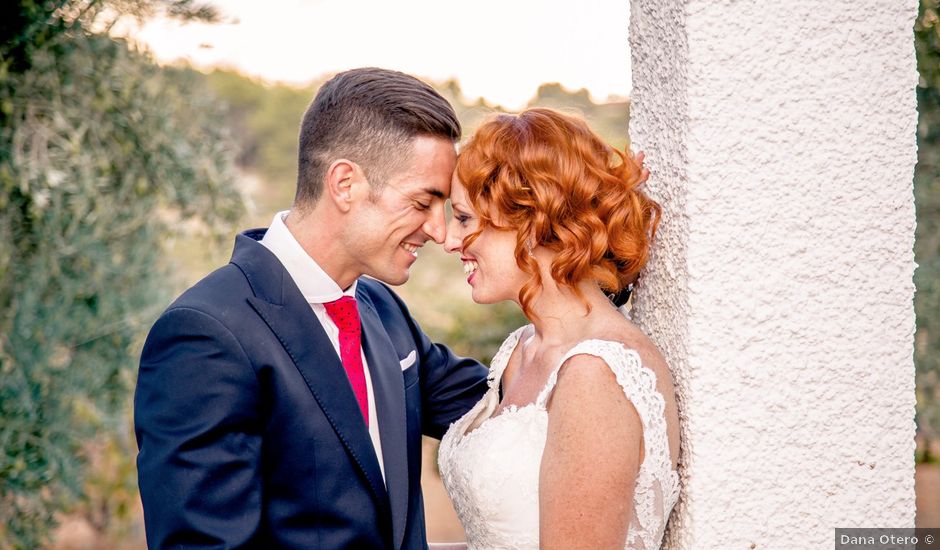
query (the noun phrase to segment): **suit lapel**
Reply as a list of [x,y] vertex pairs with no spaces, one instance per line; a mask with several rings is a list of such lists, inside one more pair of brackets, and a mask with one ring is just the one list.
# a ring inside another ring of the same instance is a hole
[[394,547],[399,548],[402,544],[407,516],[409,484],[408,473],[405,398],[401,368],[393,345],[379,317],[367,295],[361,289],[357,293],[364,338],[363,345],[368,362],[379,423],[380,436],[385,468],[385,479],[391,505]]
[[232,261],[242,270],[256,295],[246,299],[276,336],[293,361],[323,412],[352,458],[363,473],[381,510],[388,506],[388,498],[376,455],[343,366],[323,328],[296,286],[273,254],[249,236],[242,235],[238,238]]

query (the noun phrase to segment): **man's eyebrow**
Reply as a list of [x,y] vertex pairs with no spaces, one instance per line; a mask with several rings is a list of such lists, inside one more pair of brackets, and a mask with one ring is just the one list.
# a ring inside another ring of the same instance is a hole
[[421,190],[425,193],[440,199],[446,199],[447,198],[443,192],[437,189],[433,188],[424,188]]

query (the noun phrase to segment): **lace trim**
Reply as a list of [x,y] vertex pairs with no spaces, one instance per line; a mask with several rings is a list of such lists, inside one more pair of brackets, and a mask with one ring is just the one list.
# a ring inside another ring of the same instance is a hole
[[499,385],[499,381],[508,363],[508,361],[516,347],[523,331],[530,325],[524,325],[511,333],[504,341],[495,355],[492,360],[487,379],[487,383],[490,390],[496,390]]

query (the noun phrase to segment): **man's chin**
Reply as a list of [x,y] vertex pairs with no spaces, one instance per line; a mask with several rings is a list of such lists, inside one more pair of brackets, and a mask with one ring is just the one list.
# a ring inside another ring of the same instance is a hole
[[410,277],[410,270],[405,270],[404,272],[394,273],[365,273],[367,276],[392,286],[398,286],[407,282]]
[[387,280],[386,283],[393,286],[398,286],[404,284],[409,280],[410,276],[407,272],[403,277],[401,277],[391,280]]

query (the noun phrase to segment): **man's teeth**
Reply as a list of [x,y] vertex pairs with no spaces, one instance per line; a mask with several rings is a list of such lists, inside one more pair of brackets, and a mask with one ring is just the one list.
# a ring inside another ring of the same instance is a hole
[[401,246],[406,250],[416,257],[417,255],[417,251],[419,248],[419,246],[414,245],[406,243],[402,243]]
[[478,266],[477,262],[473,261],[464,261],[463,266],[465,275],[468,275],[476,270],[477,270]]

